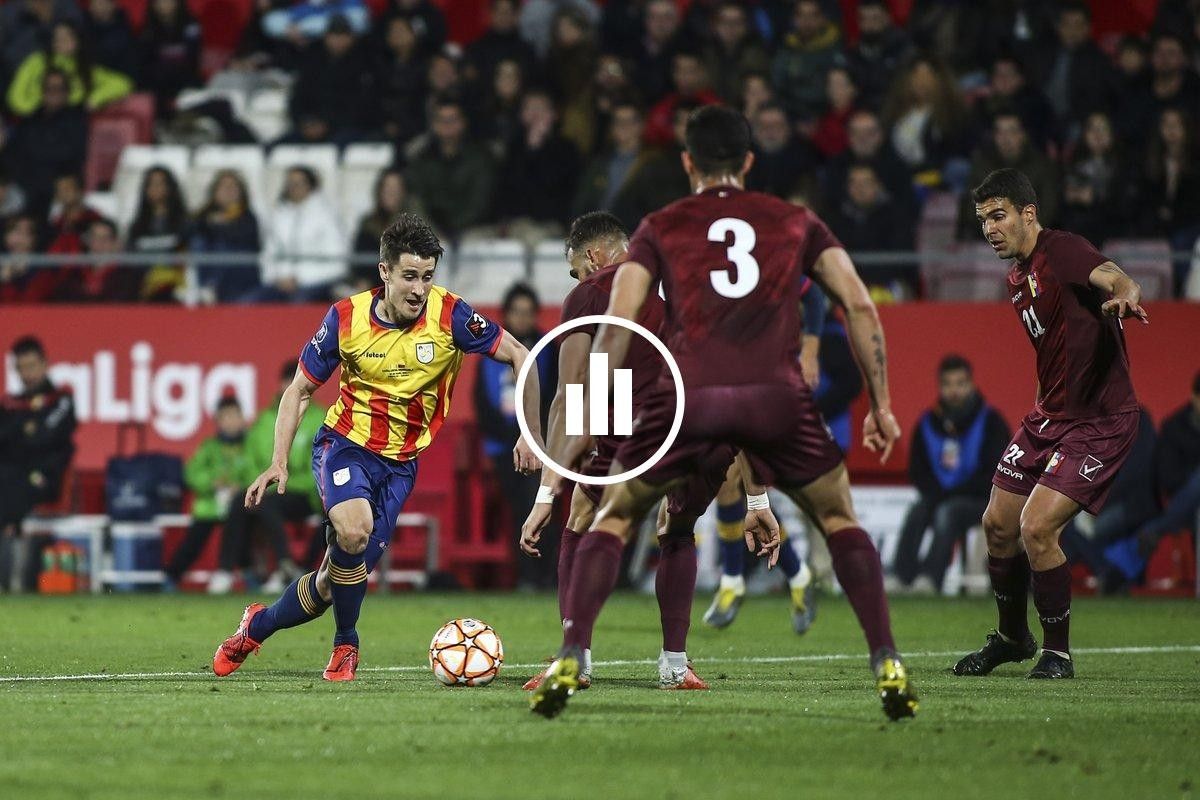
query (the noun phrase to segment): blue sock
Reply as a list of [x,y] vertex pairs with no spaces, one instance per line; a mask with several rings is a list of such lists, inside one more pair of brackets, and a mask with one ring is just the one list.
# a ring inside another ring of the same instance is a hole
[[722,566],[722,573],[727,576],[734,577],[741,577],[744,573],[744,562],[745,544],[741,541],[720,541],[720,551]]
[[349,644],[357,646],[359,642],[356,626],[367,590],[367,580],[368,572],[365,562],[365,552],[354,554],[347,553],[335,543],[329,549],[329,575],[337,631],[334,638],[334,645]]
[[791,544],[790,540],[784,539],[780,544],[780,555],[778,563],[787,578],[790,579],[796,576],[800,572],[801,566],[801,562],[799,558]]
[[732,577],[741,577],[744,573],[745,544],[742,536],[743,524],[746,511],[744,503],[740,499],[737,503],[717,506],[717,522],[720,545],[720,555],[723,574]]
[[316,585],[316,572],[310,572],[303,575],[287,587],[276,602],[253,618],[248,631],[250,638],[261,644],[276,631],[306,623],[323,615],[329,605],[318,593]]

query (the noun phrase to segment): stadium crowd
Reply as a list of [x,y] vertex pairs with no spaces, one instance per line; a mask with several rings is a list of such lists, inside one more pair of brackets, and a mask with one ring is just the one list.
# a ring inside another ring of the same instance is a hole
[[[978,238],[966,189],[995,167],[1017,166],[1035,182],[1043,223],[1080,232],[1098,245],[1115,238],[1154,238],[1188,254],[1200,235],[1200,162],[1195,153],[1200,112],[1200,2],[1162,0],[1150,30],[1097,42],[1088,5],[1070,0],[915,0],[902,27],[883,0],[747,0],[607,0],[493,0],[484,32],[472,41],[449,42],[445,12],[430,0],[255,1],[236,50],[221,64],[202,57],[202,29],[183,0],[152,0],[139,27],[114,0],[13,0],[0,8],[0,83],[5,87],[0,142],[0,302],[175,301],[182,278],[178,253],[260,253],[254,264],[201,268],[210,301],[310,301],[348,293],[372,281],[371,267],[351,267],[347,255],[374,251],[381,228],[400,209],[421,211],[449,241],[502,235],[530,243],[559,235],[573,214],[610,209],[632,228],[644,214],[688,192],[678,157],[683,119],[698,105],[721,102],[743,109],[752,126],[757,160],[749,185],[817,208],[852,253],[911,253],[923,203],[932,191],[962,196],[955,234],[962,241]],[[88,206],[84,174],[89,155],[89,117],[133,93],[152,95],[157,141],[282,144],[385,142],[395,146],[395,163],[378,177],[373,207],[351,231],[311,168],[289,169],[279,198],[257,211],[238,171],[218,171],[200,207],[189,208],[177,174],[166,168],[148,169],[129,225]],[[261,143],[244,111],[204,87],[250,87],[273,82],[289,86],[286,131]],[[915,262],[899,256],[864,269],[872,282],[910,287],[899,298],[921,293]],[[31,268],[28,255],[96,254],[90,265]],[[1191,260],[1175,259],[1172,291],[1183,293]],[[162,256],[162,264],[121,265],[123,252]]]

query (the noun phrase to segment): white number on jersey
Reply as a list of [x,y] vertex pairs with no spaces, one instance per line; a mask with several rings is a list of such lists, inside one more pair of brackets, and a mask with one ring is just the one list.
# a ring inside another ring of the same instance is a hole
[[1014,466],[1018,466],[1016,462],[1026,454],[1016,444],[1010,444],[1008,450],[1001,460]]
[[745,221],[737,218],[721,218],[712,223],[708,231],[709,242],[725,243],[727,233],[733,232],[733,243],[727,247],[727,259],[734,264],[736,279],[730,280],[730,269],[726,266],[711,270],[710,277],[712,285],[716,292],[725,297],[736,299],[744,297],[751,293],[758,283],[760,274],[759,264],[751,253],[756,244],[756,233],[752,226]]
[[1032,305],[1021,312],[1022,319],[1030,335],[1035,339],[1046,333],[1045,329],[1038,319]]

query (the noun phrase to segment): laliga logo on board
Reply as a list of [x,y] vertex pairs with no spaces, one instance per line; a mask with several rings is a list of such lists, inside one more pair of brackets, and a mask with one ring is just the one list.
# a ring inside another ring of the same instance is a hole
[[[666,454],[678,436],[683,418],[685,403],[685,390],[678,364],[664,343],[649,330],[637,323],[620,317],[602,314],[584,316],[561,324],[542,337],[531,350],[518,375],[515,389],[516,397],[523,399],[526,380],[539,355],[547,345],[573,329],[590,325],[608,324],[622,327],[647,340],[663,357],[671,373],[675,388],[676,406],[673,421],[667,437],[647,461],[616,475],[588,476],[552,461],[531,435],[525,417],[523,402],[517,402],[515,412],[522,437],[542,462],[563,478],[584,484],[605,485],[620,483],[640,476],[659,462]],[[608,414],[609,374],[607,353],[592,353],[589,357],[589,383],[591,390],[588,412],[589,424],[584,427],[584,384],[566,384],[566,435],[609,435]],[[616,369],[613,376],[613,435],[629,435],[632,431],[632,370]]]
[[[207,367],[197,363],[167,362],[155,367],[153,346],[143,340],[130,347],[128,366],[118,364],[116,355],[111,350],[96,350],[90,363],[59,362],[50,367],[50,380],[57,386],[71,389],[79,422],[119,423],[146,420],[161,437],[171,440],[187,440],[198,432],[207,410],[212,410],[223,395],[233,393],[244,410],[251,411],[256,405],[257,370],[254,364],[220,362]],[[8,394],[22,389],[11,357],[7,356],[6,383]],[[127,387],[123,397],[117,386]]]

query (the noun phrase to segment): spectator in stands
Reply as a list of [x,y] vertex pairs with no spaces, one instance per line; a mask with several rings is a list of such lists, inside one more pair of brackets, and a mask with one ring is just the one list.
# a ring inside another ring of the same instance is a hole
[[[968,185],[976,186],[991,172],[1002,167],[1015,168],[1027,175],[1036,193],[1038,202],[1038,218],[1051,227],[1057,227],[1060,193],[1057,167],[1051,159],[1030,144],[1021,118],[1015,112],[1003,112],[994,117],[992,143],[981,145],[972,161]],[[975,241],[979,235],[979,226],[975,217],[975,206],[968,193],[964,193],[960,201],[957,231],[958,239],[965,241]]]
[[556,36],[560,18],[565,14],[578,21],[581,28],[594,29],[600,20],[600,11],[594,0],[525,0],[520,10],[519,23],[521,37],[533,47],[538,57],[544,59],[548,56]]
[[904,212],[911,223],[915,222],[919,206],[915,198],[911,172],[895,153],[886,137],[878,116],[869,110],[860,110],[851,114],[847,122],[848,150],[827,162],[821,186],[827,207],[836,208],[844,201],[849,169],[855,164],[868,164],[873,168],[888,194],[897,205],[897,210]]
[[995,30],[992,26],[994,19],[989,13],[995,9],[991,4],[976,2],[948,2],[944,0],[914,0],[907,22],[907,28],[918,50],[928,53],[936,53],[955,74],[969,76],[983,69],[987,61],[987,52],[981,52],[981,46]]
[[674,0],[649,0],[644,4],[643,29],[639,36],[632,37],[633,55],[635,62],[635,84],[642,93],[644,102],[654,103],[668,91],[673,55],[679,44],[680,14]]
[[798,0],[794,7],[790,30],[784,37],[775,53],[772,69],[772,81],[778,96],[792,118],[801,121],[814,120],[821,111],[825,95],[826,74],[838,58],[841,36],[838,26],[827,18],[818,0]]
[[66,272],[60,269],[31,267],[29,256],[36,254],[36,246],[39,238],[37,221],[31,214],[19,214],[4,221],[2,249],[0,247],[0,303],[29,303],[46,302],[59,294]]
[[1073,142],[1078,134],[1078,128],[1088,113],[1112,107],[1116,81],[1115,70],[1111,62],[1091,39],[1091,11],[1083,0],[1066,0],[1060,4],[1056,29],[1058,42],[1053,46],[1036,50],[1031,55],[1031,71],[1036,85],[1042,88],[1057,119],[1060,139]]
[[1157,114],[1168,108],[1178,108],[1191,117],[1200,112],[1200,79],[1191,63],[1188,45],[1180,33],[1163,31],[1154,37],[1151,48],[1151,92],[1154,102],[1153,110]]
[[87,116],[81,106],[69,104],[69,76],[55,67],[47,70],[43,79],[43,102],[38,111],[18,123],[12,132],[6,155],[12,176],[25,190],[28,209],[41,218],[47,213],[53,194],[53,182],[57,176],[70,172],[82,172],[87,148]]
[[508,145],[520,137],[521,126],[520,119],[522,98],[524,94],[524,74],[516,61],[504,60],[499,63],[494,71],[490,89],[483,98],[479,113],[475,116],[472,127],[477,140],[484,144],[495,157],[502,158]]
[[356,36],[368,33],[371,21],[370,11],[361,0],[301,0],[265,13],[262,18],[262,29],[267,36],[277,39],[288,39],[301,48],[309,42],[325,36],[334,19],[342,19]]
[[[193,220],[188,236],[189,249],[194,253],[217,254],[258,254],[262,246],[258,220],[250,205],[249,193],[242,175],[233,170],[220,170],[213,178],[204,204]],[[201,266],[198,270],[199,287],[206,302],[234,302],[259,287],[257,259]]]
[[[11,177],[7,168],[0,162],[0,222],[24,210],[26,202],[25,192]],[[0,152],[2,152],[6,133],[1,122],[0,125]]]
[[6,85],[12,75],[27,57],[43,47],[50,37],[52,26],[59,21],[79,23],[82,17],[79,6],[74,0],[13,0],[0,6],[0,84]]
[[129,76],[137,82],[139,78],[138,56],[132,29],[126,11],[114,0],[91,0],[87,5],[83,31],[84,38],[89,44],[94,57],[94,62],[116,72]]
[[713,89],[725,105],[736,105],[741,97],[743,75],[752,72],[764,73],[770,69],[770,57],[757,35],[751,28],[746,7],[732,0],[723,0],[716,4],[711,14],[711,39],[704,51],[705,68]]
[[[73,434],[77,422],[71,392],[57,389],[47,376],[49,367],[43,344],[31,335],[16,340],[10,349],[21,388],[19,393],[0,399],[0,589],[7,589],[9,576],[13,570],[15,538],[21,535],[23,521],[36,506],[58,499],[63,490],[63,483],[74,453]],[[27,552],[21,583],[26,590],[34,589],[41,558]]]
[[[523,522],[537,492],[539,481],[536,475],[523,475],[513,470],[511,450],[519,435],[516,414],[515,386],[511,370],[496,368],[490,360],[480,358],[474,394],[475,408],[485,453],[492,462],[494,475],[509,511],[509,541],[515,550]],[[539,298],[527,284],[519,283],[509,288],[503,300],[503,328],[530,349],[540,340],[543,334],[538,328]],[[543,559],[518,558],[518,587],[527,590],[548,588],[554,583],[555,543],[552,539]],[[537,364],[539,381],[546,386],[557,385],[557,348],[551,344],[539,354]],[[544,421],[550,405],[543,397],[541,413]]]
[[290,96],[289,111],[293,125],[290,141],[307,143],[333,142],[341,146],[361,138],[368,127],[374,123],[373,76],[364,54],[356,45],[353,29],[344,17],[336,14],[330,21],[320,42],[312,45],[305,53],[303,62]]
[[446,41],[447,32],[445,16],[439,7],[428,0],[391,0],[384,14],[382,24],[385,29],[391,19],[398,17],[408,20],[412,29],[416,35],[420,52],[427,57],[431,56],[441,50]]
[[[905,516],[895,557],[893,570],[901,588],[939,593],[956,544],[964,541],[968,529],[979,524],[991,493],[991,477],[1011,435],[1005,420],[987,404],[975,385],[971,363],[959,355],[946,355],[938,366],[939,397],[936,405],[921,416],[910,437],[909,478],[920,494]],[[919,557],[922,540],[931,525],[935,536],[924,560]]]
[[1055,120],[1053,111],[1042,93],[1028,85],[1024,68],[1018,60],[1008,55],[1001,55],[992,62],[986,94],[977,100],[973,109],[972,140],[981,140],[991,133],[995,117],[1002,112],[1014,112],[1021,117],[1034,147],[1044,151],[1055,135]]
[[70,302],[132,303],[139,299],[146,272],[145,268],[123,264],[116,260],[117,255],[123,253],[125,248],[120,239],[116,225],[112,220],[101,217],[90,222],[83,235],[84,252],[96,256],[110,256],[111,260],[79,267],[72,276]]
[[817,122],[812,138],[813,143],[819,153],[826,159],[840,155],[848,148],[847,122],[857,107],[859,93],[850,72],[842,67],[832,67],[827,74],[826,85],[826,109]]
[[17,116],[29,116],[42,105],[42,87],[47,70],[52,66],[63,71],[70,79],[70,93],[68,102],[73,105],[85,105],[90,111],[126,96],[133,90],[133,82],[128,76],[95,64],[88,47],[81,42],[79,30],[72,23],[60,22],[55,24],[49,46],[31,54],[21,63],[7,91],[8,106]]
[[[1143,229],[1149,235],[1167,236],[1173,251],[1190,251],[1200,234],[1200,165],[1197,161],[1194,122],[1179,109],[1168,108],[1159,115],[1156,134],[1151,140],[1145,168],[1142,206],[1145,210]],[[1186,273],[1186,263],[1175,263],[1175,294],[1179,295]]]
[[184,89],[201,85],[200,67],[200,27],[188,9],[184,0],[152,0],[147,7],[147,14],[141,34],[142,63],[141,72],[144,87],[154,93],[156,102],[156,113],[159,118],[169,117],[174,108],[175,97]]
[[495,182],[495,167],[491,157],[483,148],[467,139],[467,120],[461,104],[453,99],[435,100],[428,137],[411,159],[405,175],[410,191],[426,210],[433,225],[452,239],[456,239],[468,228],[482,223],[491,207],[493,186]]
[[1128,219],[1137,207],[1137,183],[1122,152],[1118,149],[1110,117],[1105,112],[1093,112],[1086,119],[1080,141],[1069,159],[1065,173],[1062,218],[1062,228],[1087,237],[1095,246],[1100,247],[1106,239],[1119,237],[1130,232]]
[[[192,495],[191,521],[184,538],[164,569],[164,590],[173,591],[204,548],[214,529],[223,523],[231,507],[242,503],[239,492],[256,465],[250,462],[246,450],[246,420],[236,396],[226,395],[219,400],[214,413],[215,435],[203,440],[185,464],[184,477],[186,486]],[[228,546],[228,537],[223,536],[220,559],[220,570],[228,570],[234,567],[240,554]]]
[[47,233],[48,245],[47,252],[60,254],[79,253],[83,251],[82,235],[90,223],[100,218],[99,214],[84,203],[84,190],[82,177],[75,173],[68,173],[58,177],[55,182],[54,201],[50,211]]
[[293,71],[298,67],[300,50],[309,43],[296,29],[289,36],[282,39],[273,38],[266,30],[266,19],[275,11],[284,9],[290,5],[290,0],[253,0],[250,11],[250,17],[242,31],[235,53],[228,66],[230,70],[250,73],[261,69],[276,68]]
[[550,87],[560,104],[560,129],[563,136],[575,144],[579,152],[585,153],[594,151],[596,136],[593,101],[595,70],[599,55],[594,28],[589,24],[587,16],[572,7],[566,7],[556,15],[553,31],[553,39],[544,64]]
[[614,54],[601,54],[597,62],[592,84],[594,132],[593,151],[602,149],[605,145],[604,132],[609,130],[614,109],[639,94],[631,82],[631,76],[627,64]]
[[146,272],[142,290],[142,298],[154,302],[169,302],[175,300],[176,291],[182,287],[184,278],[182,267],[172,256],[185,250],[188,216],[181,189],[174,174],[164,166],[153,166],[143,174],[136,214],[128,232],[128,246],[131,251],[142,254],[160,254],[165,257],[163,262],[151,266]]
[[680,103],[687,102],[696,105],[720,104],[721,99],[710,87],[709,77],[703,59],[694,51],[679,48],[672,58],[672,78],[673,90],[652,107],[648,113],[644,135],[647,144],[657,147],[668,147],[674,139],[674,110]]
[[751,72],[742,76],[739,104],[744,116],[749,120],[753,120],[759,108],[770,103],[775,103],[776,99],[774,89],[766,72]]
[[262,288],[246,297],[251,302],[326,302],[334,285],[348,275],[345,263],[346,239],[338,215],[321,190],[318,175],[308,166],[294,166],[288,170],[281,195],[272,212],[262,260]]
[[400,213],[406,212],[424,216],[424,212],[415,199],[408,193],[403,171],[396,168],[390,168],[380,173],[376,180],[374,188],[374,208],[362,217],[354,239],[354,255],[359,256],[370,256],[370,261],[356,264],[351,268],[351,281],[355,291],[363,291],[380,285],[377,259],[381,237],[384,231]]
[[1200,372],[1192,381],[1190,402],[1163,421],[1155,459],[1158,487],[1168,502],[1161,515],[1140,527],[1137,533],[1142,554],[1148,556],[1155,548],[1163,535],[1190,527],[1195,532],[1200,523],[1200,450]]
[[468,45],[465,52],[468,80],[484,85],[490,85],[497,68],[502,61],[513,61],[524,75],[530,74],[538,65],[538,58],[532,46],[522,38],[518,30],[518,0],[492,0],[490,4],[488,29],[477,39]]
[[1120,141],[1126,145],[1125,152],[1131,156],[1143,152],[1155,115],[1156,102],[1151,90],[1151,76],[1148,66],[1149,56],[1147,43],[1140,36],[1128,35],[1123,37],[1117,50],[1115,88],[1116,99],[1113,118]]
[[376,50],[377,57],[374,80],[376,95],[373,99],[372,113],[387,139],[403,146],[424,130],[426,120],[425,113],[427,63],[419,50],[417,38],[411,26],[411,20],[404,17],[392,17],[384,29],[383,46]]
[[[854,253],[875,253],[909,251],[914,249],[914,231],[907,214],[897,210],[872,167],[866,163],[852,165],[848,171],[845,197],[839,206],[832,208],[825,218],[831,229],[847,249]],[[911,298],[917,296],[919,283],[916,265],[903,259],[897,259],[882,263],[861,263],[859,269],[865,282],[879,286],[888,286],[894,297]]]
[[894,80],[883,110],[883,120],[891,132],[890,141],[896,153],[921,184],[936,185],[948,176],[941,175],[951,157],[960,155],[966,120],[962,97],[950,73],[940,62],[929,56],[920,56],[913,60]]
[[[313,440],[324,419],[325,410],[315,403],[309,403],[301,418],[288,455],[289,478],[285,493],[267,492],[258,508],[251,511],[237,500],[230,506],[223,535],[222,568],[209,579],[209,593],[226,593],[233,587],[233,567],[248,562],[252,529],[255,523],[261,528],[275,558],[276,565],[261,588],[266,593],[278,592],[303,572],[292,558],[285,525],[290,522],[303,524],[322,508],[311,466]],[[245,478],[247,484],[263,465],[271,463],[280,396],[294,378],[297,368],[295,360],[287,360],[281,368],[277,395],[263,409],[246,434],[245,449],[250,472]],[[313,532],[305,559],[306,565],[316,566],[326,548],[323,526],[318,525]],[[246,484],[242,484],[234,495],[239,498],[244,496]]]
[[855,45],[847,47],[842,60],[859,90],[861,105],[876,111],[882,107],[891,77],[896,74],[912,50],[912,43],[906,32],[893,25],[891,14],[884,0],[860,0],[857,11],[859,38]]
[[786,199],[804,176],[814,168],[816,159],[813,149],[806,141],[795,135],[785,109],[779,104],[769,103],[760,107],[751,119],[752,143],[755,161],[746,179],[747,188],[772,194]]
[[494,217],[500,222],[506,235],[522,239],[532,246],[542,239],[563,236],[570,216],[570,208],[581,164],[580,156],[574,145],[556,130],[557,114],[549,94],[539,89],[527,93],[521,102],[521,137],[510,143],[499,176]]

